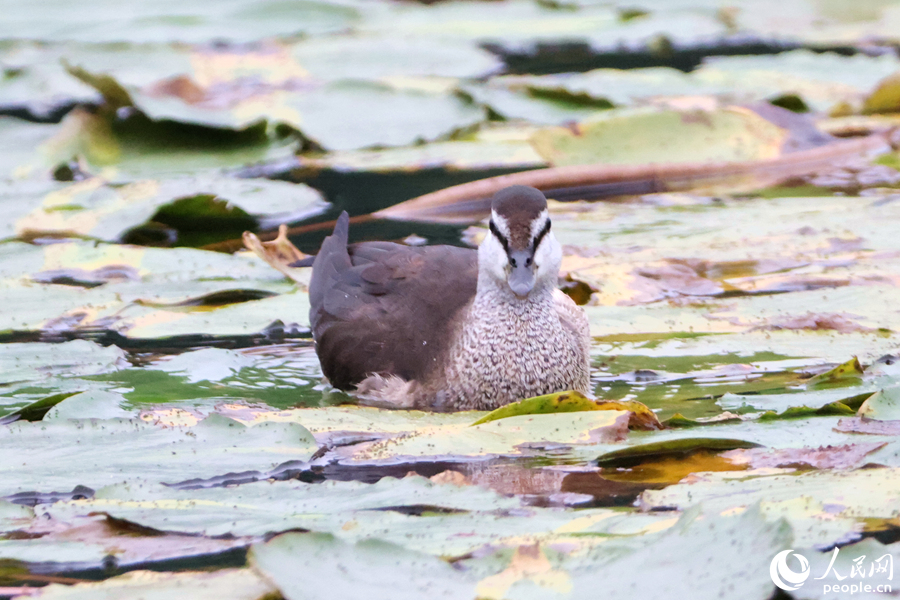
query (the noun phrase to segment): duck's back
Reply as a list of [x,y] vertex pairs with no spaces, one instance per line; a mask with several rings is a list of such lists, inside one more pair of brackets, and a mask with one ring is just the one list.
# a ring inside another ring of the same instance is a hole
[[407,380],[422,380],[431,372],[447,349],[454,327],[454,319],[475,295],[477,279],[477,253],[473,250],[446,246],[412,247],[386,242],[369,242],[347,246],[349,217],[344,212],[338,220],[333,234],[325,240],[314,262],[310,290],[310,322],[323,372],[335,387],[348,390],[371,374],[395,375]]

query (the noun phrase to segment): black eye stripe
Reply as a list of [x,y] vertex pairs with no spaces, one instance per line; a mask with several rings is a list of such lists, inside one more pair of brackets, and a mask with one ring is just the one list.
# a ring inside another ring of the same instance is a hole
[[534,253],[544,237],[549,233],[551,225],[550,219],[547,219],[545,225],[534,239],[532,249],[532,253]]
[[507,239],[501,234],[499,230],[496,226],[493,220],[490,220],[489,225],[490,230],[493,234],[500,242],[503,247],[505,252],[508,254],[509,250],[509,243]]

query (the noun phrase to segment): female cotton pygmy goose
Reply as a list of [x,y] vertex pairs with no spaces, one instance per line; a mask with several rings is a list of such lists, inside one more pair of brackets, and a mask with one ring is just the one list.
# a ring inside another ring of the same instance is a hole
[[315,259],[310,287],[310,321],[323,371],[334,387],[347,390],[355,387],[362,398],[377,405],[445,411],[476,409],[489,410],[528,397],[571,389],[589,392],[589,325],[584,311],[556,287],[563,251],[550,229],[546,199],[540,191],[526,186],[512,186],[498,192],[493,198],[489,233],[476,251],[448,246],[412,247],[386,242],[367,242],[348,246],[348,214],[343,213]]

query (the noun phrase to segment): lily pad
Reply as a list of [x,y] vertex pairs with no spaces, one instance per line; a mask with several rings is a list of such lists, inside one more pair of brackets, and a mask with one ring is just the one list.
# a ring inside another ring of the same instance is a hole
[[316,450],[315,442],[307,430],[296,424],[264,424],[260,427],[249,427],[214,414],[194,427],[166,428],[148,424],[139,420],[117,419],[86,421],[51,421],[35,423],[16,423],[0,429],[0,437],[4,444],[17,447],[17,452],[4,454],[0,459],[0,470],[8,474],[0,488],[1,495],[38,491],[68,491],[79,485],[95,489],[107,485],[142,477],[158,482],[174,483],[193,478],[208,478],[232,472],[255,470],[266,471],[287,460],[308,460]]
[[507,405],[493,411],[476,421],[473,425],[478,425],[499,419],[522,415],[537,414],[545,414],[599,410],[625,410],[632,413],[629,427],[637,429],[661,429],[662,427],[654,414],[644,405],[635,401],[618,402],[598,401],[589,399],[579,392],[558,392],[553,394],[531,398]]
[[434,460],[450,457],[464,457],[470,460],[481,460],[499,455],[526,455],[541,447],[550,446],[612,443],[627,437],[630,414],[627,410],[610,410],[513,416],[473,425],[473,414],[462,413],[446,415],[404,411],[400,414],[382,416],[386,411],[335,407],[274,412],[260,411],[251,416],[251,422],[303,422],[316,436],[331,435],[336,431],[375,433],[373,443],[347,448],[346,464],[383,463],[424,459]]
[[[347,150],[375,146],[401,146],[424,140],[433,140],[482,121],[484,116],[482,109],[466,102],[444,89],[434,90],[360,80],[321,81],[312,78],[303,66],[284,49],[275,48],[258,53],[254,93],[248,96],[245,89],[248,72],[234,65],[254,63],[249,57],[207,50],[176,56],[174,60],[185,65],[185,72],[174,71],[165,58],[148,73],[118,72],[105,56],[93,60],[88,55],[69,69],[74,75],[99,90],[114,107],[133,106],[155,121],[172,121],[220,129],[243,130],[267,121],[287,125],[329,150]],[[368,107],[364,114],[354,110],[361,105]]]
[[[268,0],[259,3],[232,2],[222,7],[191,7],[170,3],[146,7],[139,3],[118,4],[110,3],[97,7],[101,12],[96,15],[88,15],[71,5],[61,2],[35,7],[19,12],[0,29],[0,37],[7,39],[34,39],[48,41],[70,40],[88,42],[169,42],[210,43],[216,40],[226,40],[237,43],[254,41],[260,38],[340,31],[358,19],[358,13],[351,5],[305,0],[286,7],[275,0]],[[46,19],[48,14],[56,15],[54,19]]]
[[812,378],[807,382],[807,386],[814,386],[824,384],[833,384],[839,382],[844,382],[858,380],[863,377],[863,369],[857,357],[853,357],[852,359]]
[[375,595],[387,595],[400,599],[417,599],[424,595],[452,598],[474,596],[474,582],[442,560],[375,539],[349,544],[326,534],[286,533],[251,549],[250,556],[251,564],[277,585],[282,594],[289,600],[314,597],[355,596],[363,586]]
[[900,386],[894,386],[879,390],[870,396],[859,408],[858,415],[862,417],[884,421],[896,420],[900,419]]
[[[243,219],[243,225],[263,222],[271,224],[281,221],[297,220],[321,213],[327,206],[319,193],[304,185],[270,181],[203,177],[158,181],[148,180],[116,186],[97,177],[72,184],[45,196],[40,208],[20,218],[16,224],[17,235],[35,237],[46,235],[89,237],[110,241],[118,241],[131,229],[144,224],[164,208],[169,212],[164,216],[176,226],[183,220],[209,219],[214,220]],[[192,207],[179,206],[179,202],[193,202]],[[180,217],[179,211],[188,213]]]
[[[781,413],[791,408],[804,407],[815,409],[821,408],[832,403],[853,400],[862,401],[866,395],[871,394],[876,388],[869,386],[854,387],[811,391],[797,391],[793,393],[740,395],[731,393],[727,393],[717,400],[717,404],[726,410],[732,411],[748,409]],[[858,406],[857,402],[852,403]]]
[[223,569],[210,572],[173,572],[135,571],[100,582],[86,582],[73,585],[52,584],[41,589],[37,597],[47,600],[111,600],[126,597],[138,597],[148,600],[164,600],[173,596],[186,594],[198,600],[208,599],[247,600],[263,600],[278,593],[277,588],[250,569]]
[[[767,567],[771,556],[791,542],[790,528],[783,523],[766,523],[758,510],[751,510],[739,516],[722,516],[700,519],[693,513],[685,514],[680,521],[651,544],[619,556],[606,557],[601,547],[579,560],[563,561],[559,570],[561,582],[554,587],[538,578],[522,577],[508,588],[488,597],[519,598],[592,598],[597,594],[597,581],[603,581],[610,598],[633,598],[662,593],[668,597],[719,598],[725,595],[734,598],[758,599],[771,593],[772,584]],[[736,575],[742,583],[739,590],[733,584]],[[661,554],[669,558],[664,561],[659,560]],[[696,581],[704,584],[697,588]],[[739,574],[733,572],[737,567]]]
[[762,502],[764,510],[777,510],[779,504],[795,503],[798,498],[809,498],[817,503],[820,519],[826,520],[829,514],[856,519],[882,517],[891,518],[897,515],[895,504],[898,493],[897,487],[892,481],[896,474],[891,468],[854,471],[814,471],[800,474],[776,475],[737,479],[724,475],[716,476],[710,475],[701,480],[670,486],[663,490],[648,490],[641,496],[641,506],[646,509],[663,506],[685,508],[702,504],[705,511],[719,512],[750,506],[757,502]]
[[[376,483],[330,481],[322,483],[303,483],[295,481],[259,482],[232,487],[174,490],[145,480],[99,489],[93,498],[37,507],[39,512],[61,519],[98,512],[156,529],[206,536],[259,536],[298,528],[333,532],[340,535],[345,524],[355,518],[389,527],[392,519],[389,515],[382,519],[383,512],[373,512],[368,517],[361,511],[381,511],[420,507],[434,512],[501,511],[518,509],[522,504],[515,498],[507,498],[488,490],[472,486],[439,485],[420,477],[408,477],[401,479],[385,478]],[[352,527],[346,527],[347,535],[353,535]]]
[[564,128],[542,130],[535,133],[531,140],[538,152],[554,166],[598,163],[617,164],[633,164],[675,162],[684,162],[686,156],[690,156],[692,162],[761,160],[777,156],[785,139],[785,131],[750,111],[733,108],[715,112],[648,112],[629,114],[607,112],[579,125],[576,131]]

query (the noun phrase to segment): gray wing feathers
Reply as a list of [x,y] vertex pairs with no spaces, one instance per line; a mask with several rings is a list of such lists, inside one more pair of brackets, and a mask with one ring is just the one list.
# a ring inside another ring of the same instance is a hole
[[386,242],[370,242],[347,246],[347,219],[345,212],[338,220],[334,233],[325,240],[314,264],[310,290],[310,320],[323,371],[334,386],[347,390],[372,374],[393,375],[409,380],[421,380],[430,372],[452,334],[454,316],[474,297],[477,277],[476,253],[472,250],[443,246],[415,248]]

